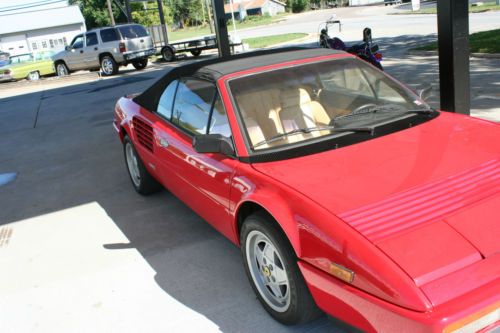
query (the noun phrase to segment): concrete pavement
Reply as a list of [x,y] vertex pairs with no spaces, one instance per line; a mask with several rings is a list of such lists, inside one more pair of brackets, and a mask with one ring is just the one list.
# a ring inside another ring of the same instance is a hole
[[[121,96],[143,90],[161,76],[164,64],[145,72],[131,72],[119,77],[81,82],[71,86],[59,80],[49,89],[37,90],[38,84],[26,84],[14,93],[0,90],[0,174],[17,172],[17,179],[0,188],[0,285],[0,326],[2,332],[253,332],[349,332],[347,328],[327,318],[322,318],[308,325],[290,328],[278,324],[266,314],[255,297],[245,276],[239,251],[177,199],[167,191],[148,197],[141,197],[133,190],[125,168],[120,144],[111,126],[114,102]],[[387,72],[401,81],[414,87],[423,82],[433,82],[437,88],[437,58],[406,55],[408,47],[436,37],[415,35],[409,36],[377,39],[385,56],[384,65]],[[473,115],[500,122],[500,59],[472,59],[471,75]]]

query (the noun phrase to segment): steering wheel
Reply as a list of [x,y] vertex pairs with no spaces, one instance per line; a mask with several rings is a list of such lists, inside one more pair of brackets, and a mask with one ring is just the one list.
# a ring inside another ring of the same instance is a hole
[[361,112],[361,110],[368,108],[374,107],[378,106],[376,104],[372,103],[366,103],[368,104],[364,104],[358,107],[351,112],[351,114],[356,114]]

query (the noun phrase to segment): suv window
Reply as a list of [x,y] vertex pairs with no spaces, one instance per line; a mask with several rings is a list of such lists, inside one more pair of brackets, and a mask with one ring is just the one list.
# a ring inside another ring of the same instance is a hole
[[177,88],[178,80],[175,80],[170,83],[161,96],[157,109],[157,113],[158,113],[167,119],[170,120],[172,115],[172,109],[174,100],[174,96]]
[[139,25],[129,25],[125,26],[122,26],[118,27],[123,39],[132,39],[149,36],[147,31],[143,26]]
[[71,47],[74,49],[78,49],[83,48],[83,36],[81,35],[79,35],[75,37],[71,43]]
[[95,32],[93,33],[87,33],[86,36],[86,46],[90,46],[98,44],[97,35]]
[[174,112],[172,116],[172,122],[192,133],[206,134],[209,115],[215,93],[215,86],[212,84],[206,81],[195,79],[183,79],[179,84],[174,104]]
[[119,40],[118,34],[115,28],[108,28],[108,29],[104,29],[100,31],[100,33],[101,39],[103,43],[112,41],[116,41]]

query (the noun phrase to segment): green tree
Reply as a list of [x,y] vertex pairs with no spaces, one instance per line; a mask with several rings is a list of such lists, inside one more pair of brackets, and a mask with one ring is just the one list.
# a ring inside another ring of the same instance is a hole
[[[69,0],[69,5],[77,5],[79,6],[85,20],[86,25],[88,29],[110,25],[111,23],[107,8],[106,0]],[[113,10],[113,14],[116,22],[123,22],[125,21],[123,13],[121,13],[120,9],[113,4],[112,6]]]
[[[146,9],[142,3],[131,3],[132,14],[133,22],[141,24],[145,26],[160,25],[160,20],[157,2],[146,2]],[[164,5],[163,8],[166,23],[170,25],[173,22],[170,7]]]

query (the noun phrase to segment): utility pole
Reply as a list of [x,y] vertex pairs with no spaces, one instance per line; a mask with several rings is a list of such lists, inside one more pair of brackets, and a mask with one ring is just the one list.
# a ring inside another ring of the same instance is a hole
[[125,0],[125,4],[127,20],[128,23],[132,23],[133,21],[132,17],[132,13],[130,4],[130,0]]
[[226,58],[231,55],[230,48],[229,37],[228,39],[227,21],[225,15],[224,4],[224,0],[212,0],[212,7],[214,15],[215,27],[217,42],[219,53],[219,58]]
[[168,43],[168,38],[165,20],[163,8],[163,4],[162,1],[164,0],[157,0],[158,8],[158,10],[160,18],[161,28],[163,36],[163,40],[165,44]]
[[212,33],[214,33],[214,29],[212,15],[212,10],[209,3],[207,2],[210,0],[205,0],[205,4],[207,9],[208,15],[208,19],[210,31]]
[[114,18],[111,4],[111,0],[107,0],[107,5],[110,18],[111,24],[113,26],[115,25],[115,21]]

